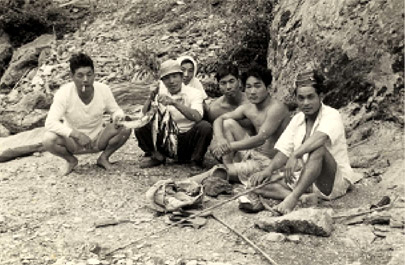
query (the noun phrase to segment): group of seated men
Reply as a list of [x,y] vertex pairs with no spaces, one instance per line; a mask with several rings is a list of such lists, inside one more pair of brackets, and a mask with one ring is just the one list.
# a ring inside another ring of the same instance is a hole
[[[219,87],[223,95],[207,104],[207,96],[201,83],[196,77],[197,63],[193,58],[186,56],[174,60],[170,59],[161,64],[159,84],[154,87],[144,105],[143,112],[149,112],[153,101],[165,106],[178,129],[177,134],[176,159],[178,163],[193,163],[201,167],[208,148],[226,171],[226,179],[231,182],[240,182],[252,188],[266,182],[270,183],[257,189],[241,202],[240,208],[249,212],[257,212],[264,208],[258,197],[282,200],[274,209],[281,214],[291,212],[298,203],[320,198],[333,199],[344,195],[350,186],[353,172],[349,164],[346,141],[342,119],[338,111],[322,103],[322,95],[325,89],[322,75],[312,70],[299,74],[295,81],[295,96],[299,111],[292,118],[287,106],[269,94],[272,78],[270,70],[257,66],[253,66],[240,76],[237,66],[230,64],[219,65],[216,75]],[[56,93],[46,120],[47,133],[43,143],[46,150],[63,159],[67,162],[62,174],[70,174],[78,164],[76,154],[101,152],[96,164],[105,169],[111,169],[110,156],[124,144],[131,134],[131,130],[121,125],[125,115],[116,102],[110,89],[107,85],[95,81],[95,73],[92,59],[87,54],[79,53],[72,56],[70,60],[70,75],[73,81],[62,86]],[[153,124],[149,123],[142,127],[134,130],[139,146],[149,157],[144,159],[139,165],[143,168],[157,166],[166,163],[167,151],[159,145],[160,132],[154,135]],[[112,123],[104,124],[103,113],[111,113]]]

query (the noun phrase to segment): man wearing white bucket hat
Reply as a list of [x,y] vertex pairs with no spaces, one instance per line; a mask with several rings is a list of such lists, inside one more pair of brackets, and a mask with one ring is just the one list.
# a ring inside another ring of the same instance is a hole
[[[160,79],[164,84],[168,91],[157,91],[157,101],[166,107],[170,114],[171,119],[175,122],[178,128],[176,158],[179,163],[185,163],[192,162],[202,167],[204,157],[212,138],[212,126],[207,122],[202,120],[203,114],[203,95],[196,89],[183,84],[183,72],[179,63],[175,60],[167,60],[161,64],[160,75]],[[159,143],[163,136],[164,132],[160,131],[156,132],[157,136],[157,144],[153,139],[153,125],[150,123],[145,126],[134,131],[140,147],[144,152],[153,154],[150,159],[142,162],[140,166],[143,168],[157,166],[164,163],[168,155],[165,149]],[[154,98],[150,97],[145,104],[146,109],[150,108],[151,102]]]

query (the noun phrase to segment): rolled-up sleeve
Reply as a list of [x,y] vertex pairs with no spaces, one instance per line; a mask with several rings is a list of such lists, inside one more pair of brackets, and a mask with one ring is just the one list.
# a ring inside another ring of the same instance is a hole
[[199,91],[195,89],[194,88],[194,93],[190,100],[190,108],[196,110],[202,117],[203,115],[203,103],[204,99],[202,93]]
[[296,117],[293,117],[284,131],[281,135],[276,143],[274,148],[281,152],[288,157],[294,152],[294,135],[297,129],[297,121]]
[[326,134],[327,134],[331,142],[331,145],[334,145],[339,137],[344,134],[344,127],[343,122],[341,116],[337,110],[333,111],[330,111],[324,115],[320,121],[318,128],[315,130]]
[[72,129],[63,124],[61,121],[65,114],[66,110],[66,103],[67,105],[66,99],[67,95],[64,94],[62,89],[60,89],[55,93],[54,97],[53,102],[48,113],[45,123],[45,128],[49,131],[54,133],[65,137],[69,137],[72,131]]

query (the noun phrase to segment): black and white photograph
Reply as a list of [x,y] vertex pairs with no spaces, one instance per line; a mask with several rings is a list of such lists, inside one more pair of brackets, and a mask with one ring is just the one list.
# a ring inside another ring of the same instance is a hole
[[0,265],[404,265],[405,255],[405,91],[404,80],[405,0],[0,0]]

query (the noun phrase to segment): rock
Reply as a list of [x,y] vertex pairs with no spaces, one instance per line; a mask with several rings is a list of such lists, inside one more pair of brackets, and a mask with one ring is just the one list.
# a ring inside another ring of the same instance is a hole
[[55,263],[52,264],[54,265],[66,265],[67,263],[66,258],[64,257],[57,259]]
[[48,34],[44,34],[33,41],[29,43],[24,45],[16,50],[13,55],[11,60],[9,66],[2,77],[0,81],[0,89],[4,90],[10,89],[29,71],[33,68],[38,66],[38,59],[40,54],[42,50],[51,46],[51,42],[55,40],[53,35]]
[[363,225],[358,225],[360,226],[349,227],[347,231],[345,232],[344,236],[352,240],[356,245],[362,247],[360,248],[365,248],[371,244],[374,240],[376,236],[373,232],[372,227],[373,226]]
[[402,194],[404,194],[405,188],[405,184],[403,176],[405,175],[405,169],[403,165],[403,159],[399,159],[391,164],[391,165],[386,172],[384,172],[381,184],[381,188],[390,188],[390,189],[394,188],[400,192]]
[[304,208],[292,212],[288,214],[283,216],[275,217],[271,216],[271,213],[266,212],[260,213],[259,219],[260,220],[256,222],[256,226],[266,231],[273,231],[283,233],[298,233],[311,234],[319,236],[330,236],[332,231],[332,227],[333,221],[331,215],[331,210],[327,209]]
[[392,258],[391,259],[387,265],[402,265],[404,264],[403,257],[404,259],[405,247],[401,246],[403,247],[395,249],[393,253],[391,255]]
[[89,265],[99,265],[100,264],[100,260],[93,258],[89,259],[88,258],[87,263]]
[[363,155],[360,153],[361,154],[351,156],[350,160],[350,164],[352,168],[370,168],[380,156],[380,154],[378,153],[370,155]]
[[4,138],[0,138],[0,162],[8,161],[18,157],[29,155],[35,152],[42,151],[43,147],[42,142],[44,134],[46,130],[45,128],[38,128],[30,131],[24,132]]
[[5,127],[13,134],[22,132],[36,128],[45,126],[44,125],[47,114],[47,110],[36,109],[28,113],[24,112],[15,112],[12,110],[4,110],[0,111],[0,123]]
[[48,95],[46,94],[42,91],[34,91],[31,93],[25,94],[18,103],[8,109],[12,109],[17,112],[27,112],[27,113],[31,112],[35,109],[49,109],[49,108],[52,103],[52,95]]
[[297,243],[301,241],[301,237],[298,235],[290,235],[286,237],[287,241],[289,241]]
[[389,225],[392,228],[396,228],[403,229],[405,226],[405,208],[398,206],[397,207],[399,208],[394,208],[389,211],[390,216]]
[[0,137],[5,137],[10,135],[10,131],[1,124],[0,125]]
[[[360,5],[358,0],[353,0],[354,5],[349,5],[347,1],[331,0],[311,1],[287,0],[278,2],[275,8],[274,18],[270,27],[270,36],[278,36],[270,39],[267,59],[268,65],[273,73],[272,89],[274,96],[293,104],[293,97],[294,81],[297,74],[309,68],[314,68],[322,71],[326,78],[327,93],[324,98],[323,102],[338,109],[353,101],[364,104],[371,98],[365,114],[372,113],[371,117],[363,115],[364,119],[376,118],[383,120],[393,120],[402,124],[404,113],[403,105],[404,69],[403,56],[404,52],[403,9],[402,1],[394,1],[389,3],[384,0],[370,1]],[[402,96],[394,98],[397,93]]]
[[269,233],[263,236],[262,239],[262,240],[267,241],[276,242],[280,242],[285,241],[286,237],[284,234],[280,233],[273,232],[269,232]]
[[1,28],[0,31],[0,78],[7,68],[7,66],[12,57],[13,51],[13,49],[8,36]]

